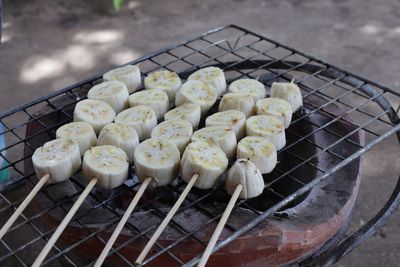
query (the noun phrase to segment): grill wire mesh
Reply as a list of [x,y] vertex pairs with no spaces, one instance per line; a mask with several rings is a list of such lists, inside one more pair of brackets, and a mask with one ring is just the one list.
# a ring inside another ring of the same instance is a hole
[[[264,211],[255,210],[246,199],[238,201],[235,207],[242,207],[253,213],[256,219],[237,223],[228,223],[225,228],[232,234],[217,246],[222,247],[257,224],[261,220],[300,196],[321,181],[363,154],[399,130],[400,126],[395,108],[400,102],[400,93],[347,72],[309,56],[236,26],[227,26],[209,32],[171,48],[163,50],[131,63],[139,63],[143,75],[162,68],[176,72],[184,79],[195,70],[210,65],[223,67],[228,82],[241,78],[258,78],[269,88],[272,81],[294,81],[300,86],[304,98],[305,112],[294,116],[292,124],[314,124],[309,118],[311,114],[317,113],[325,115],[326,123],[322,125],[312,125],[312,130],[301,136],[291,128],[287,129],[288,141],[286,147],[279,152],[279,157],[289,156],[294,162],[289,168],[282,169],[279,165],[265,180],[265,191],[271,200]],[[4,129],[3,133],[7,146],[1,149],[0,155],[8,164],[0,169],[10,171],[12,179],[4,187],[0,195],[0,215],[3,223],[21,202],[37,179],[32,171],[26,172],[25,166],[41,138],[54,138],[56,129],[60,126],[71,121],[73,108],[77,101],[83,99],[90,88],[101,81],[101,77],[95,77],[9,111],[0,115],[0,122]],[[47,203],[46,210],[35,202],[18,220],[9,232],[21,233],[18,238],[6,236],[0,242],[0,266],[29,266],[57,226],[47,227],[42,218],[56,212],[61,218],[84,188],[82,180],[77,175],[69,179],[76,189],[73,194],[55,197],[51,192],[52,186],[42,189],[36,197]],[[112,206],[121,194],[133,194],[140,184],[136,182],[129,182],[105,196],[97,191],[91,193],[91,208],[84,213],[78,213],[71,223],[80,229],[82,236],[73,243],[66,244],[58,242],[43,264],[49,266],[64,264],[74,266],[91,265],[94,261],[83,263],[74,253],[95,241],[103,247],[107,241],[101,234],[112,230],[123,215]],[[179,221],[173,220],[170,225],[180,236],[175,243],[166,247],[157,242],[151,255],[145,260],[144,265],[150,263],[162,254],[166,254],[178,264],[182,265],[188,262],[175,255],[173,248],[181,242],[188,240],[197,241],[204,249],[207,244],[196,235],[209,225],[215,225],[222,214],[222,210],[211,210],[205,203],[209,197],[223,194],[221,187],[201,193],[191,193],[180,210],[179,214],[190,208],[199,210],[208,220],[188,231]],[[110,253],[120,262],[130,266],[135,266],[120,250],[141,238],[148,239],[158,223],[141,230],[129,221],[125,228],[129,233],[129,237],[114,247]],[[149,209],[161,220],[166,214],[167,210],[155,204],[161,195],[141,202],[135,212]],[[90,227],[85,219],[95,210],[105,210],[111,215],[100,228]],[[329,153],[335,160],[326,168],[319,167],[314,160],[320,153]],[[333,137],[330,145],[320,145],[311,137],[318,132],[327,132]],[[317,177],[310,181],[298,176],[298,170],[304,166],[314,169]],[[162,192],[176,196],[186,185],[182,182],[169,186]],[[305,155],[294,148],[303,141],[316,148],[313,153]],[[338,134],[333,126],[338,121],[351,125],[351,132]],[[365,145],[360,145],[350,137],[361,130],[365,133]],[[33,123],[38,130],[30,136],[26,135],[27,127]],[[349,151],[338,151],[335,146],[347,144],[353,148]],[[342,112],[340,116],[329,112],[328,106],[338,107]],[[292,190],[280,191],[279,183],[292,185]],[[57,122],[48,119],[57,116]]]

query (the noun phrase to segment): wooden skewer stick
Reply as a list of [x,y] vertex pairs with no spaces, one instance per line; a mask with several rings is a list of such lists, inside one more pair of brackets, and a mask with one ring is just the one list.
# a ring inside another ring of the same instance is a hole
[[182,193],[176,202],[155,232],[144,248],[141,253],[136,260],[135,264],[142,264],[143,261],[147,255],[150,251],[152,247],[159,237],[170,221],[179,208],[186,197],[190,191],[199,176],[198,174],[194,174],[190,180]]
[[47,244],[46,245],[42,250],[32,265],[32,267],[39,267],[51,249],[73,217],[87,196],[93,188],[97,182],[98,180],[97,178],[93,178],[88,184],[84,190],[71,208],[65,217],[51,237]]
[[241,192],[243,187],[242,184],[238,184],[234,191],[228,204],[210,240],[203,254],[197,267],[204,267],[206,264],[212,252],[221,233],[229,217],[238,198]]
[[20,205],[15,211],[5,224],[0,230],[0,239],[4,238],[3,237],[14,223],[24,210],[40,190],[50,177],[50,174],[45,174],[39,181],[31,191]]
[[124,214],[114,231],[99,257],[94,265],[94,267],[100,267],[103,263],[107,256],[113,245],[123,228],[130,216],[137,204],[147,187],[149,185],[153,178],[149,177],[147,177],[143,182]]

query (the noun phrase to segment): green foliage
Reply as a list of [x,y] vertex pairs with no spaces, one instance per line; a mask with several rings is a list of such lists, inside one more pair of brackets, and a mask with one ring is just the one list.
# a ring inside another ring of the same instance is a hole
[[123,0],[113,0],[113,3],[115,10],[119,11],[123,2]]

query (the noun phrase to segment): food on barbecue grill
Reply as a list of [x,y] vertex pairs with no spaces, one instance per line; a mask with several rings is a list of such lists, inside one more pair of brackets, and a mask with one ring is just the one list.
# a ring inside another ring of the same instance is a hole
[[282,120],[283,123],[285,128],[288,128],[291,122],[292,116],[293,110],[292,112],[292,107],[289,102],[283,99],[279,98],[264,98],[266,99],[261,99],[257,101],[256,106],[258,116],[259,115],[271,115],[276,117]]
[[139,67],[134,65],[128,65],[126,66],[120,67],[109,71],[103,75],[103,80],[106,81],[111,81],[115,80],[123,82],[126,86],[130,94],[134,92],[140,87],[141,83],[141,76]]
[[257,115],[249,118],[246,122],[246,134],[249,136],[260,136],[265,138],[272,142],[275,146],[277,150],[281,149],[285,146],[286,142],[284,125],[283,125],[282,121],[274,116],[266,115]]
[[135,128],[131,125],[118,123],[110,123],[103,127],[99,135],[97,143],[98,146],[105,145],[112,145],[121,148],[127,155],[130,163],[134,158],[134,152],[139,143],[139,138]]
[[206,127],[213,126],[224,126],[228,127],[232,129],[236,136],[236,139],[239,140],[245,136],[246,134],[246,127],[245,129],[246,118],[245,114],[243,112],[236,110],[227,110],[229,111],[218,112],[213,114],[206,118],[205,125],[206,123]]
[[200,105],[202,114],[205,114],[212,106],[216,102],[218,95],[216,89],[212,86],[196,80],[189,80],[182,85],[176,96],[175,101],[176,106],[179,106],[189,102],[196,103]]
[[259,196],[263,192],[264,186],[264,181],[261,173],[257,167],[253,162],[248,159],[243,158],[239,158],[232,166],[229,171],[225,183],[225,188],[228,194],[232,195],[238,185],[241,184],[243,187],[240,193],[239,198],[245,199],[252,198]]
[[274,82],[271,87],[270,96],[271,97],[281,98],[284,99],[290,103],[292,107],[293,112],[295,112],[301,108],[303,106],[303,102],[301,93],[300,89],[297,85],[292,82],[288,83],[284,83]]
[[249,79],[245,78],[247,79],[240,79],[233,82],[229,85],[228,90],[229,92],[236,93],[250,93],[256,103],[259,99],[265,98],[267,94],[264,84],[254,79]]
[[182,84],[181,80],[178,75],[174,72],[166,70],[159,70],[161,71],[156,71],[149,74],[144,80],[144,85],[145,89],[159,89],[167,93],[170,102],[174,104],[176,94],[180,88]]
[[125,152],[121,149],[115,146],[109,145],[103,145],[94,147],[90,150],[86,151],[84,155],[83,162],[82,171],[85,178],[89,181],[94,178],[98,179],[97,186],[106,189],[112,189],[121,185],[128,177],[128,168],[129,170],[128,158]]
[[145,140],[143,139],[149,138],[152,130],[157,124],[157,120],[156,115],[154,111],[151,107],[143,105],[139,105],[125,110],[119,113],[115,118],[116,123],[126,124],[131,126],[135,128],[140,140]]
[[151,186],[163,186],[169,184],[177,177],[179,169],[180,153],[177,147],[171,142],[165,139],[156,138],[152,138],[144,141],[140,144],[135,151],[135,170],[139,180],[143,182],[148,177],[152,178]]
[[172,120],[165,121],[156,126],[152,131],[151,138],[159,138],[168,140],[177,146],[177,147],[182,154],[186,147],[190,143],[190,139],[193,133],[192,125],[188,121],[179,119],[170,119]]
[[156,89],[148,89],[150,90],[145,90],[138,92],[135,93],[129,96],[129,103],[130,107],[132,107],[140,105],[145,105],[151,107],[154,111],[158,120],[162,118],[164,115],[169,109],[169,102],[168,95],[164,92],[160,90]]
[[190,102],[179,106],[169,111],[164,115],[164,119],[166,120],[177,119],[181,119],[189,121],[191,124],[193,129],[197,129],[198,126],[200,121],[201,115],[201,110],[200,105],[199,105],[195,103],[190,103]]
[[199,70],[191,74],[188,78],[189,82],[191,80],[195,80],[200,81],[209,85],[215,88],[217,92],[218,96],[221,96],[226,90],[227,85],[226,84],[225,76],[223,70],[217,67],[207,67]]
[[128,90],[125,84],[119,81],[107,81],[94,86],[88,91],[87,96],[90,99],[95,99],[103,101],[109,104],[117,113],[128,107],[128,99],[129,95]]
[[81,156],[88,150],[93,146],[96,146],[97,138],[92,126],[86,122],[72,122],[67,124],[66,124],[57,129],[56,134],[56,138],[62,138],[71,139],[78,144]]
[[45,143],[44,145],[36,149],[32,156],[32,161],[37,177],[40,178],[47,174],[51,174],[47,182],[48,183],[55,183],[64,181],[70,177],[80,168],[81,164],[81,158],[78,144],[74,141],[70,139],[60,138]]
[[83,121],[89,123],[93,128],[97,135],[105,125],[113,121],[115,117],[116,113],[110,105],[105,102],[99,100],[91,99],[86,99],[77,103],[74,110],[74,116],[73,120],[76,122],[79,121]]
[[229,128],[225,126],[211,126],[200,129],[193,133],[191,140],[193,142],[205,141],[210,143],[216,145],[222,149],[226,155],[228,159],[232,159],[235,155],[237,144],[236,137],[233,131]]
[[266,174],[271,172],[275,167],[277,163],[277,154],[275,145],[271,142],[265,138],[257,136],[247,136],[241,140],[238,144],[236,158],[245,158],[251,160],[255,164],[262,174]]
[[199,176],[195,182],[194,186],[201,189],[208,189],[213,187],[217,183],[218,177],[220,177],[227,167],[228,165],[228,160],[225,154],[218,146],[211,144],[207,142],[193,142],[188,145],[183,154],[181,161],[180,170],[182,179],[187,182],[191,179],[194,174],[198,174]]
[[255,103],[253,98],[250,94],[246,93],[226,93],[222,98],[219,105],[219,111],[234,110],[238,110],[243,112],[246,116],[247,117],[253,116],[255,113]]

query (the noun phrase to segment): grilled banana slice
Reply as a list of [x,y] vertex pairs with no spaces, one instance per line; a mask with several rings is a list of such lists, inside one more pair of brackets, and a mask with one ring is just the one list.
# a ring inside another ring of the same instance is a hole
[[83,162],[82,171],[84,176],[88,181],[94,178],[98,179],[97,185],[102,188],[107,189],[112,189],[121,185],[128,177],[129,166],[128,162],[128,158],[125,152],[121,149],[115,146],[109,145],[103,145],[94,147],[90,150],[86,151],[84,155]]
[[173,119],[171,120],[165,121],[156,126],[152,131],[151,138],[157,138],[169,140],[171,142],[176,145],[180,152],[182,154],[188,144],[193,133],[192,125],[188,121],[179,119]]
[[139,138],[137,133],[134,127],[127,124],[115,123],[110,123],[103,127],[99,135],[97,143],[98,146],[105,145],[112,145],[121,148],[127,155],[130,163],[134,158],[134,152],[139,143]]
[[219,112],[212,115],[206,118],[205,125],[206,123],[206,127],[213,126],[224,126],[228,127],[232,129],[236,136],[236,139],[239,140],[245,136],[246,134],[245,124],[246,122],[246,117],[244,113],[240,111],[234,110],[229,110],[227,111]]
[[241,184],[243,188],[238,198],[244,199],[253,198],[258,196],[262,194],[264,187],[264,181],[261,173],[258,169],[254,163],[247,159],[241,159],[237,160],[233,165],[229,171],[225,183],[225,188],[228,194],[232,195],[238,185]]
[[210,85],[215,88],[218,94],[218,96],[221,96],[226,90],[227,85],[226,84],[225,76],[223,70],[217,67],[207,67],[199,70],[191,74],[188,78],[188,80],[197,80],[207,84]]
[[267,94],[264,84],[254,79],[249,79],[245,78],[247,79],[240,79],[233,82],[229,85],[228,90],[229,92],[236,93],[250,93],[256,103],[259,99],[265,98]]
[[93,128],[97,135],[105,125],[113,121],[115,117],[116,113],[110,105],[105,102],[99,100],[91,99],[86,99],[77,103],[74,110],[74,120],[75,122],[79,121],[83,121],[89,123]]
[[179,90],[182,84],[181,80],[178,75],[174,72],[173,72],[166,70],[159,70],[161,71],[156,71],[151,73],[144,79],[144,83],[145,89],[159,89],[167,93],[170,102],[174,104],[176,94]]
[[35,171],[38,178],[42,177],[46,174],[50,174],[50,177],[47,183],[56,183],[61,182],[67,179],[73,175],[80,167],[81,163],[81,159],[78,144],[74,141],[70,139],[60,138],[45,143],[43,146],[36,149],[32,156],[32,160]]
[[262,137],[256,136],[247,136],[241,140],[238,144],[237,151],[237,158],[246,158],[250,160],[255,164],[262,174],[266,174],[271,172],[275,167],[277,163],[277,155],[276,148],[274,144],[268,140]]
[[246,121],[246,132],[248,136],[260,136],[265,138],[272,142],[275,146],[277,150],[282,149],[286,143],[284,126],[281,120],[273,116],[267,115],[257,115],[250,118]]
[[186,103],[184,104],[179,106],[169,111],[164,115],[164,119],[167,120],[176,119],[180,119],[189,121],[191,124],[193,129],[197,129],[200,121],[201,115],[201,110],[200,105],[199,105],[195,103]]
[[285,128],[288,128],[291,122],[292,116],[293,110],[292,112],[292,107],[289,102],[283,99],[279,98],[264,98],[266,99],[261,99],[257,101],[256,106],[258,116],[259,115],[271,115],[276,117],[282,120],[283,123]]
[[300,89],[297,85],[292,82],[290,83],[284,83],[274,82],[271,87],[270,96],[272,97],[281,98],[287,101],[291,104],[293,112],[295,112],[300,109],[303,105],[302,97]]
[[136,129],[137,135],[138,133],[139,140],[143,140],[149,138],[152,130],[157,124],[157,120],[156,115],[154,111],[151,107],[143,105],[139,105],[125,110],[119,113],[115,118],[115,122],[117,123],[129,125]]
[[192,176],[197,173],[199,176],[195,182],[194,186],[201,189],[208,189],[214,187],[217,182],[218,178],[223,174],[228,165],[228,160],[225,154],[219,147],[209,143],[210,142],[195,142],[189,144],[185,150],[181,160],[180,170],[181,172],[181,176],[184,181],[189,182]]
[[71,139],[78,144],[81,156],[88,150],[93,146],[96,146],[97,138],[92,126],[86,122],[72,122],[67,124],[66,124],[57,129],[56,134],[56,138],[62,138]]
[[151,184],[153,187],[166,185],[172,182],[177,177],[179,169],[180,153],[176,146],[171,142],[165,139],[152,138],[144,141],[138,146],[135,152],[135,166],[136,174],[141,181],[143,181],[148,177],[153,178]]
[[130,94],[134,92],[140,87],[141,83],[141,76],[139,67],[134,65],[128,65],[126,66],[120,67],[109,71],[103,75],[103,80],[106,81],[111,81],[115,80],[123,82],[126,86]]
[[226,93],[222,98],[219,105],[219,111],[234,110],[238,110],[243,112],[246,116],[247,117],[253,116],[254,115],[256,110],[255,107],[255,103],[253,98],[250,94],[246,93]]
[[155,111],[157,119],[159,120],[159,119],[163,118],[164,114],[169,110],[169,102],[168,95],[164,92],[160,90],[156,89],[148,89],[150,90],[145,90],[138,92],[135,93],[129,96],[129,103],[130,107],[132,107],[140,105],[145,105],[151,107]]
[[191,139],[192,142],[196,142],[205,141],[216,145],[222,149],[226,155],[228,159],[232,159],[235,155],[237,144],[236,137],[233,131],[225,126],[209,126],[211,127],[206,127],[199,130],[194,133]]
[[90,99],[95,99],[103,101],[109,104],[117,113],[128,107],[128,100],[129,94],[125,84],[119,81],[107,81],[94,86],[88,92],[87,97]]
[[179,106],[189,102],[199,104],[201,109],[202,114],[204,114],[213,106],[216,101],[218,96],[215,88],[200,81],[194,80],[189,80],[182,85],[176,96],[175,102],[176,106]]

